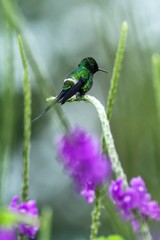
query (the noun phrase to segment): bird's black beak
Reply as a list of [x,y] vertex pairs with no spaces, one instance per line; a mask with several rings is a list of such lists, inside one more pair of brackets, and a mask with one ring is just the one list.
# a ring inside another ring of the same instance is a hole
[[98,71],[101,71],[107,73],[109,72],[103,69],[99,68],[98,67]]

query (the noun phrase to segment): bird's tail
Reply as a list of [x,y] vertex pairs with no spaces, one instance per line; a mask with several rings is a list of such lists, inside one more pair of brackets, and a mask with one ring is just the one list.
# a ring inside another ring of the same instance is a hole
[[52,100],[50,104],[46,107],[44,111],[43,111],[34,119],[33,119],[31,123],[33,124],[33,123],[46,114],[52,107],[57,101],[57,98],[53,99],[55,100]]

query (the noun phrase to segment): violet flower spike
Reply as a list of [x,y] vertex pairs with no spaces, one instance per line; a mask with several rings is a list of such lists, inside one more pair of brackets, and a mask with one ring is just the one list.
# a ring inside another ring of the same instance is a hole
[[77,128],[64,135],[60,140],[58,145],[59,147],[59,153],[61,161],[69,174],[73,180],[77,189],[83,197],[85,197],[86,201],[89,203],[93,202],[95,198],[95,191],[98,186],[103,184],[109,179],[111,172],[111,166],[109,161],[106,156],[102,155],[101,150],[100,144],[89,134],[80,128]]
[[119,179],[115,181],[112,181],[109,190],[110,197],[115,204],[117,208],[124,220],[130,220],[132,225],[133,229],[138,232],[140,228],[138,221],[136,218],[135,211],[137,215],[141,217],[142,221],[146,221],[144,220],[149,217],[150,218],[155,220],[160,221],[160,207],[156,201],[151,201],[151,197],[149,193],[148,194],[147,189],[143,180],[141,177],[137,177],[131,179],[129,188],[123,189],[123,179]]
[[12,212],[26,215],[27,216],[34,218],[38,221],[37,222],[36,226],[26,225],[28,224],[23,223],[19,223],[17,226],[19,230],[20,233],[25,235],[31,238],[34,238],[39,228],[38,215],[38,210],[36,205],[36,201],[34,200],[30,200],[26,202],[22,202],[19,204],[18,205],[19,199],[19,197],[18,196],[14,196],[10,204],[9,208]]

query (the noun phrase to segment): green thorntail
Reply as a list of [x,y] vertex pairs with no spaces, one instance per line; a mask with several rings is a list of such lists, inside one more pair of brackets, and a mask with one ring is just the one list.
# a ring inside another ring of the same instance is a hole
[[64,81],[63,87],[61,92],[59,94],[46,108],[39,116],[32,121],[32,123],[44,115],[54,104],[55,103],[59,103],[63,104],[70,98],[74,95],[76,94],[78,96],[82,96],[84,95],[89,91],[93,84],[93,74],[94,74],[98,71],[107,72],[107,71],[100,68],[99,68],[97,63],[95,59],[91,57],[86,57],[81,61],[76,69],[72,71]]

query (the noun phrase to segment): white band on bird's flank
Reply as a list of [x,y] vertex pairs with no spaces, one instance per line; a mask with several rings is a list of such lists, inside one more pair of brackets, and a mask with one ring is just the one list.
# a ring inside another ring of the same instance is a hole
[[64,82],[69,81],[73,82],[75,85],[77,82],[77,80],[72,78],[68,78],[64,80]]

